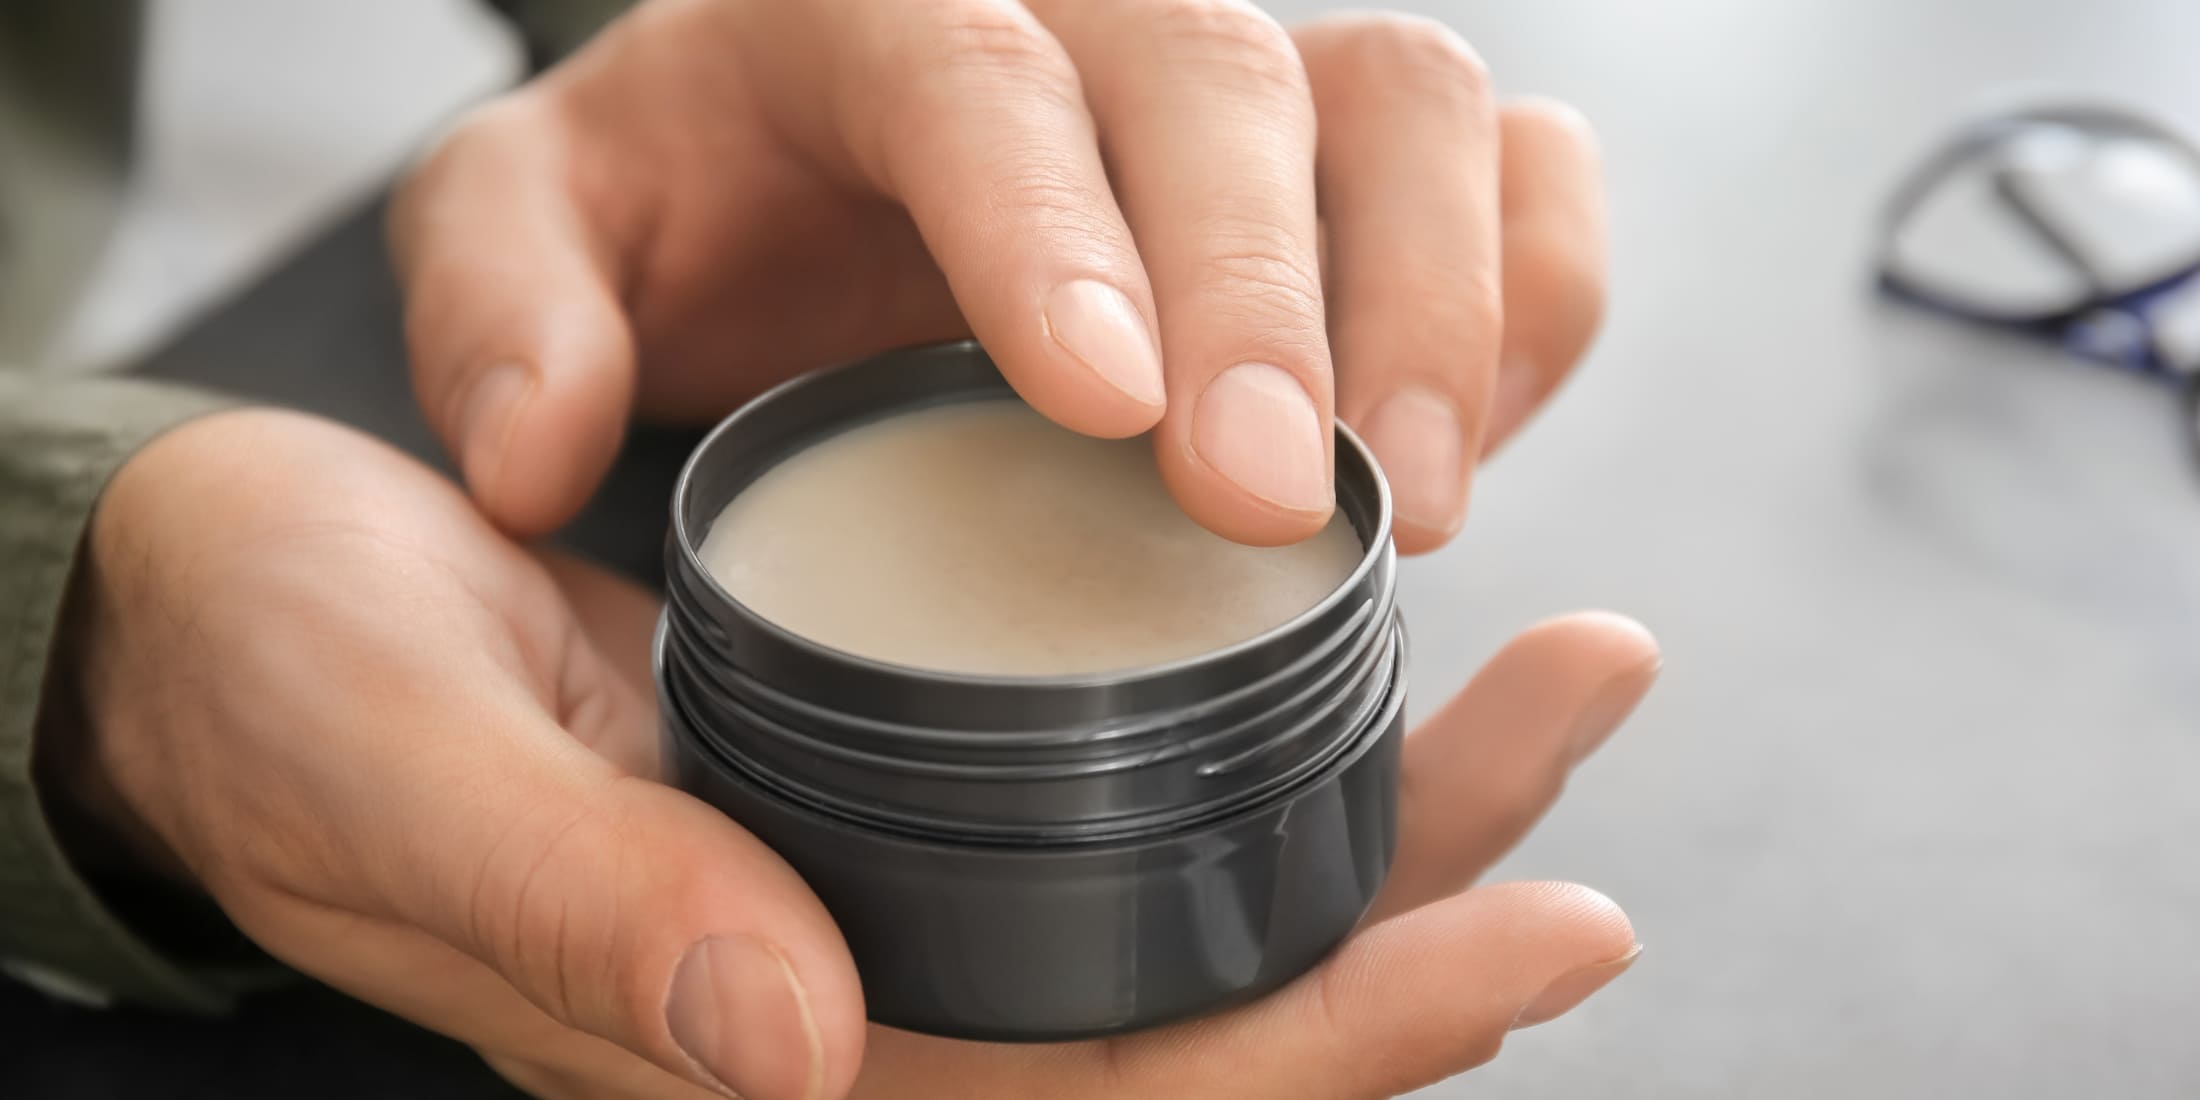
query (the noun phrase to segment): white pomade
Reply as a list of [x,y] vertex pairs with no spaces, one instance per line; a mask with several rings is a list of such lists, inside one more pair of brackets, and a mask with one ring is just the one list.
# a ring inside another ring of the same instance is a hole
[[1116,670],[1173,661],[1249,639],[1306,611],[1342,584],[1362,557],[1362,544],[1341,514],[1311,540],[1280,548],[1249,548],[1210,533],[1185,516],[1163,487],[1147,439],[1098,441],[1055,426],[1016,400],[980,400],[900,414],[837,434],[782,461],[737,495],[713,523],[701,547],[702,563],[730,595],[776,625],[821,644],[881,661],[941,671],[1004,675],[1065,675]]

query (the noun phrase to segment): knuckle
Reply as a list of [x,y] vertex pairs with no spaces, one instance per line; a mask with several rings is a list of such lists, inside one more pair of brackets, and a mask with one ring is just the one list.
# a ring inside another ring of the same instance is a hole
[[1174,70],[1219,75],[1238,85],[1299,99],[1310,98],[1306,68],[1288,32],[1256,7],[1238,0],[1158,0],[1148,13],[1147,26]]
[[1488,67],[1477,51],[1455,31],[1439,21],[1425,17],[1393,13],[1361,15],[1349,32],[1339,36],[1345,79],[1362,84],[1393,87],[1409,94],[1475,110],[1486,109],[1494,97]]
[[1020,167],[986,206],[1014,210],[1020,222],[1049,237],[1107,243],[1112,252],[1118,232],[1110,213],[1112,198],[1095,192],[1090,186],[1078,179],[1069,167],[1050,160],[1034,158],[1038,161]]
[[876,141],[891,160],[936,156],[937,138],[978,111],[1035,102],[1065,112],[1083,112],[1083,90],[1075,68],[1063,47],[1020,6],[991,0],[948,0],[931,5],[922,31],[895,41],[877,61],[884,78],[870,83]]
[[1213,272],[1210,305],[1215,316],[1267,334],[1270,342],[1284,342],[1297,333],[1310,345],[1319,344],[1323,312],[1320,290],[1291,260],[1265,252],[1225,252],[1210,258]]
[[[993,172],[967,182],[963,200],[934,210],[945,239],[978,239],[1005,219],[1012,220],[1022,233],[1121,265],[1134,262],[1113,213],[1113,198],[1082,178],[1075,165],[1062,161],[1051,149],[1029,147],[1003,150]],[[902,146],[909,156],[923,155],[921,144]]]
[[1234,303],[1273,319],[1282,318],[1319,327],[1324,312],[1320,277],[1314,264],[1270,225],[1247,223],[1234,218],[1206,233],[1211,250],[1205,259],[1211,291],[1226,304]]
[[1497,273],[1450,264],[1415,265],[1403,262],[1382,281],[1383,288],[1354,296],[1356,302],[1373,296],[1401,304],[1401,308],[1383,310],[1384,330],[1373,334],[1372,342],[1381,347],[1379,358],[1452,376],[1456,366],[1496,362],[1503,337],[1506,313],[1501,285]]
[[592,894],[572,881],[575,872],[617,865],[621,831],[593,799],[579,805],[548,812],[552,816],[520,820],[484,856],[469,897],[466,925],[474,951],[559,1023],[585,1027],[610,1007],[592,1003],[590,976],[613,971],[615,946],[596,934],[614,926],[613,922],[587,919],[575,909],[586,899],[615,900],[612,894]]
[[1033,86],[1052,88],[1075,87],[1076,73],[1062,47],[1020,6],[988,0],[950,0],[932,5],[927,30],[911,39],[899,60],[916,87],[939,86],[939,77],[959,86],[974,77],[1011,80]]

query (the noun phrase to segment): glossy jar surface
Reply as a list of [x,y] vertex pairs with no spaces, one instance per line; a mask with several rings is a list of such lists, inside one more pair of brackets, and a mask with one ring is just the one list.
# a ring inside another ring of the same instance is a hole
[[1381,885],[1393,853],[1405,669],[1387,491],[1365,447],[1339,428],[1338,502],[1366,551],[1353,573],[1315,608],[1246,642],[1165,665],[1076,677],[984,677],[897,666],[829,649],[784,631],[742,606],[712,580],[696,552],[725,503],[776,462],[845,428],[929,405],[1012,396],[1003,378],[973,343],[905,350],[802,377],[759,398],[720,425],[693,454],[676,487],[667,553],[669,601],[654,653],[671,779],[728,814],[786,858],[833,913],[854,956],[874,1021],[933,1034],[993,1040],[1059,1040],[1139,1029],[1251,999],[1306,971],[1353,928]]

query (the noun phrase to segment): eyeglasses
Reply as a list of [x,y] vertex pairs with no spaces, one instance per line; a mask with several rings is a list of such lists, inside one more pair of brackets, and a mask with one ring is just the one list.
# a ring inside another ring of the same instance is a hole
[[2132,111],[2100,105],[2060,105],[2012,111],[1976,120],[1956,133],[1900,184],[1885,210],[1878,251],[1879,286],[1893,297],[1963,319],[2053,340],[2089,360],[2161,378],[2181,391],[2195,456],[2200,459],[2200,144],[2171,126]]

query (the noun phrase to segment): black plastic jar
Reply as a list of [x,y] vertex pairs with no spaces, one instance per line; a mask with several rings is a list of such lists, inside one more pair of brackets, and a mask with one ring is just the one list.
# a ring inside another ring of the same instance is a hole
[[984,677],[893,665],[829,649],[774,626],[730,597],[704,569],[696,550],[726,503],[777,461],[850,426],[931,405],[1013,395],[984,352],[966,342],[902,351],[802,377],[763,395],[718,426],[694,452],[677,483],[667,553],[669,601],[654,653],[669,767],[676,783],[727,813],[787,859],[833,913],[854,956],[873,1021],[934,1034],[994,1040],[1061,1040],[1137,1029],[1252,999],[1308,970],[1355,926],[1381,885],[1393,854],[1405,667],[1386,486],[1364,446],[1338,429],[1337,502],[1367,549],[1352,575],[1313,609],[1249,641],[1170,664],[1086,677]]

